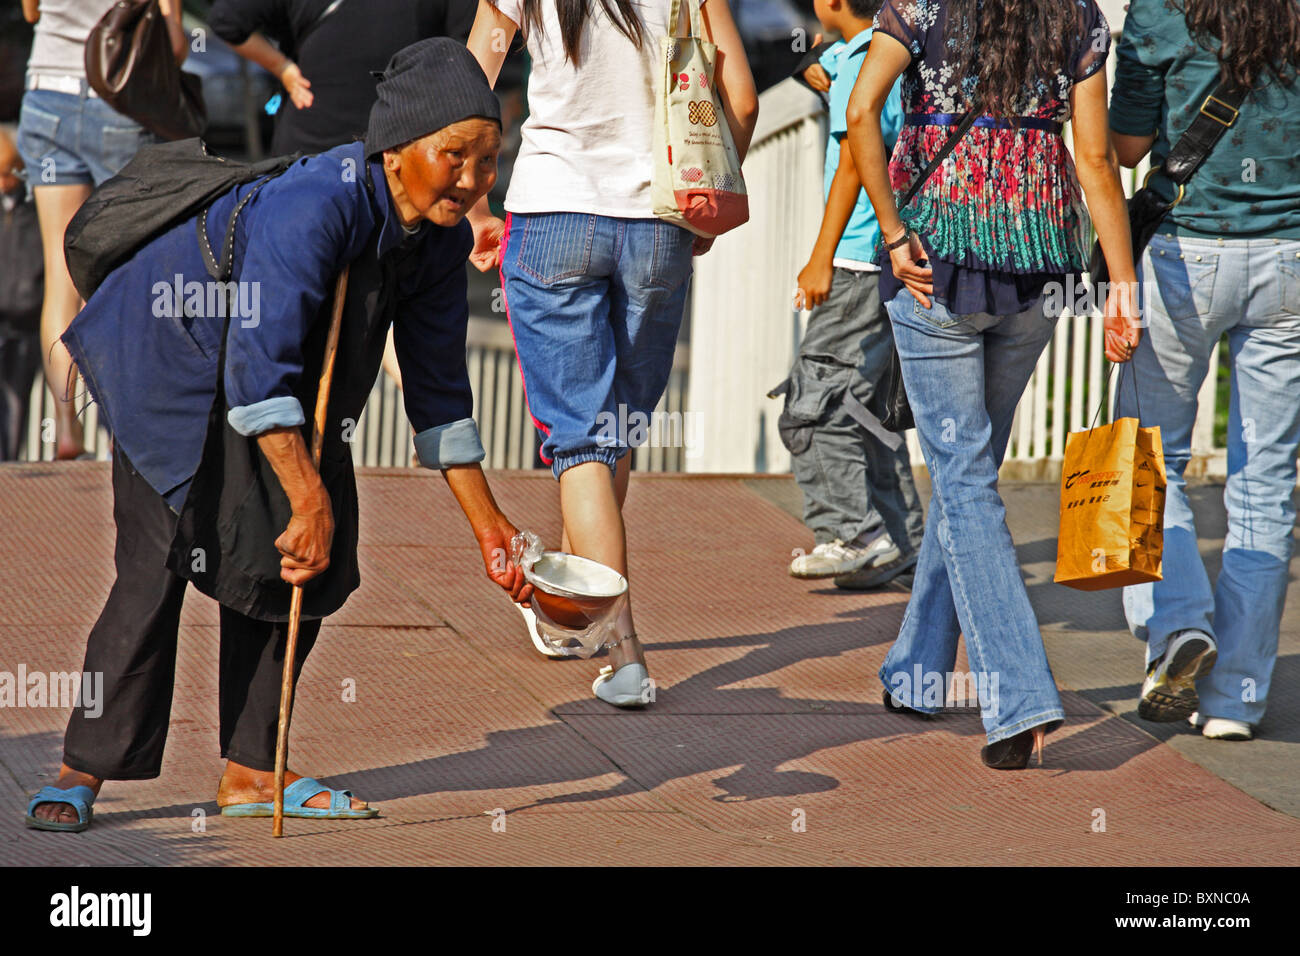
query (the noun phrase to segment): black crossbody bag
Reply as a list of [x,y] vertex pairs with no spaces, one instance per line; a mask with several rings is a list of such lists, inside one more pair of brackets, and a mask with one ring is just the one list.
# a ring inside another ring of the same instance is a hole
[[[901,364],[896,346],[892,346],[892,325],[891,330],[891,356],[889,366],[877,392],[873,410],[885,428],[892,432],[899,433],[915,427],[914,417],[909,405],[901,371]],[[907,207],[920,189],[930,178],[978,118],[978,108],[972,107],[963,117],[961,122],[939,152],[913,183],[906,194],[899,208],[900,213]],[[880,308],[885,312],[885,305],[882,301]]]
[[[1225,81],[1220,81],[1205,99],[1192,123],[1173,147],[1162,165],[1152,168],[1141,187],[1128,202],[1133,259],[1136,264],[1164,217],[1185,197],[1186,185],[1239,115],[1239,108],[1250,90],[1232,92]],[[1099,242],[1095,240],[1091,254],[1089,273],[1093,286],[1109,280],[1108,268]],[[1149,185],[1152,177],[1161,172],[1179,188],[1173,202],[1166,202]]]

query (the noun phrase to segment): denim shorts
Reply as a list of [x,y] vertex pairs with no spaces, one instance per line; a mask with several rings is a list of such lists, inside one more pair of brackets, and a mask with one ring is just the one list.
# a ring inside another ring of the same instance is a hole
[[157,141],[155,136],[132,120],[116,112],[100,98],[87,95],[83,79],[83,92],[77,95],[49,90],[27,90],[23,95],[18,130],[17,146],[26,166],[29,188],[45,185],[98,185],[121,170],[141,146]]
[[508,214],[501,246],[502,288],[530,414],[543,439],[541,456],[557,478],[570,466],[596,460],[613,468],[629,448],[644,443],[648,422],[667,386],[692,271],[693,233],[663,220],[616,218],[584,213]]

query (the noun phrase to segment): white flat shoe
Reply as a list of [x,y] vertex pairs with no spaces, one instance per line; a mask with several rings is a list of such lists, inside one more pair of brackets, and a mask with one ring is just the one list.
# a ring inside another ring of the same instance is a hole
[[643,708],[649,703],[650,685],[646,667],[638,663],[627,663],[616,672],[612,666],[604,666],[592,685],[592,689],[597,698],[618,707],[629,708]]
[[846,543],[839,539],[817,545],[811,553],[799,555],[792,560],[789,570],[791,576],[803,579],[816,579],[850,575],[868,568],[883,567],[899,560],[902,554],[887,533],[883,533],[864,545]]

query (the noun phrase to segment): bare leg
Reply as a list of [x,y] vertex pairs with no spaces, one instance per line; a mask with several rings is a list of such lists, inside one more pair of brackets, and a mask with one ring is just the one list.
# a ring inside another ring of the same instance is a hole
[[402,376],[395,349],[393,327],[390,325],[387,335],[386,343],[382,363],[383,370],[399,389],[402,389]]
[[[631,455],[629,454],[620,459],[617,463],[614,480],[616,500],[620,514],[625,503],[629,486]],[[570,546],[569,535],[567,526],[562,529],[561,549],[566,552],[572,553]]]
[[[590,461],[565,470],[560,479],[561,510],[564,524],[563,546],[566,551],[600,562],[627,576],[626,535],[621,510],[627,492],[630,462],[627,456],[619,461],[615,476],[604,463]],[[631,662],[645,664],[645,655],[635,634],[630,600],[617,625],[619,636],[629,638],[610,649],[610,661],[616,670]]]
[[64,235],[69,221],[92,192],[88,184],[37,186],[34,191],[42,238],[45,272],[45,291],[41,322],[41,339],[46,380],[56,404],[57,459],[71,459],[84,452],[84,438],[81,424],[76,416],[72,390],[76,379],[70,355],[59,340],[81,307],[82,301],[68,273],[63,248]]

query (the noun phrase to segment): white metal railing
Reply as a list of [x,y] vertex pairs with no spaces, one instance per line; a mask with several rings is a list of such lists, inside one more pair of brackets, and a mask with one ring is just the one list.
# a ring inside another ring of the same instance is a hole
[[[484,465],[490,468],[532,468],[537,444],[535,429],[528,415],[509,328],[503,320],[471,317],[467,337],[467,364],[475,399],[474,414],[487,455]],[[414,460],[414,450],[400,389],[382,372],[353,433],[353,458],[356,465],[411,466]],[[39,373],[32,391],[25,441],[19,457],[30,462],[54,458],[54,401]],[[686,449],[680,445],[636,448],[633,467],[642,471],[679,471],[686,459]],[[102,461],[109,457],[109,436],[99,425],[96,404],[88,402],[84,389],[76,400],[84,423],[87,451]],[[664,415],[683,413],[688,349],[679,344],[666,393],[657,410]]]
[[794,283],[819,229],[822,207],[822,168],[825,145],[825,113],[817,95],[789,79],[761,94],[758,125],[744,167],[750,207],[750,221],[717,239],[709,253],[695,260],[688,406],[697,417],[699,452],[687,461],[687,470],[703,472],[789,472],[791,460],[775,428],[781,401],[766,399],[766,393],[787,376],[807,318],[794,310]]

